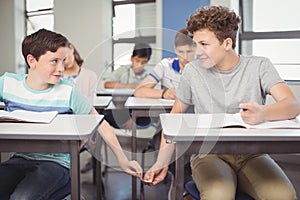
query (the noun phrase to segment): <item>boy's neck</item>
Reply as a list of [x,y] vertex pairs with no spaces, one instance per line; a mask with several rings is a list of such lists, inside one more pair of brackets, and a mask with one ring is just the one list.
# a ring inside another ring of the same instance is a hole
[[236,67],[239,62],[240,58],[238,54],[237,55],[233,49],[232,51],[231,51],[227,53],[226,54],[223,59],[219,64],[216,64],[216,68],[221,71],[229,71],[233,69],[235,67]]
[[51,87],[51,84],[43,84],[41,85],[39,81],[34,79],[29,75],[28,75],[25,80],[25,82],[29,88],[31,88],[33,90],[45,90]]

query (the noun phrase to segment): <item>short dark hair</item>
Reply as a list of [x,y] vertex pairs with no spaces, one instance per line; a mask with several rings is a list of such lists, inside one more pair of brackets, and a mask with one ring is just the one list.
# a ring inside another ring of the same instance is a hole
[[148,60],[149,61],[151,57],[152,51],[152,50],[149,44],[143,43],[137,43],[136,45],[135,43],[134,49],[132,55],[132,57],[137,56],[141,58],[145,58],[145,56]]
[[230,11],[228,8],[221,6],[212,6],[199,9],[192,14],[188,20],[187,24],[187,28],[190,33],[193,33],[201,29],[207,29],[213,32],[221,43],[227,38],[231,38],[233,43],[232,46],[233,50],[236,46],[236,39],[238,28],[238,26],[241,21],[240,16],[236,15],[234,11]]
[[25,37],[22,43],[22,53],[26,63],[29,66],[27,62],[27,57],[30,53],[36,60],[39,60],[40,56],[45,54],[47,51],[56,52],[59,47],[67,47],[69,43],[66,37],[58,33],[44,29],[41,29]]
[[194,42],[191,35],[190,36],[188,30],[184,28],[184,29],[179,30],[176,34],[175,37],[174,43],[175,47],[179,46],[183,46],[187,45],[192,46],[194,45]]

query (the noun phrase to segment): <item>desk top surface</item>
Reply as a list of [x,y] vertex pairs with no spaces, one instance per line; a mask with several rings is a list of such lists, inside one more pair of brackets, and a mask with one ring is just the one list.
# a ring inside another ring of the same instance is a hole
[[109,105],[112,100],[112,97],[110,96],[99,96],[95,97],[93,106],[97,109],[101,109],[105,108]]
[[113,89],[101,89],[98,93],[99,96],[104,95],[109,95],[113,96],[117,95],[124,96],[129,96],[133,95],[133,94],[135,90],[136,89],[126,88],[115,88]]
[[[257,129],[235,128],[197,128],[188,126],[188,120],[183,120],[183,115],[193,115],[191,114],[161,114],[160,117],[161,122],[165,138],[169,140],[178,141],[300,141],[300,129]],[[194,116],[197,117],[197,115]]]
[[23,139],[52,140],[81,140],[86,138],[92,135],[102,121],[104,117],[103,115],[58,115],[52,122],[48,124],[34,123],[0,123],[0,139]]
[[173,100],[161,99],[147,98],[129,97],[125,103],[125,107],[129,108],[130,109],[147,109],[156,108],[171,109],[175,101]]

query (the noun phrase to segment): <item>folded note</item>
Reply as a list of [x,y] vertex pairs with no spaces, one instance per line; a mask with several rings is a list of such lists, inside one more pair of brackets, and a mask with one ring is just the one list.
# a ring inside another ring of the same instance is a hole
[[23,122],[42,123],[49,123],[55,118],[58,113],[57,111],[36,112],[23,110],[17,110],[10,112],[2,110],[0,110],[0,122],[8,122],[6,121],[13,122]]
[[277,128],[293,128],[300,129],[300,123],[298,118],[292,119],[292,120],[270,121],[265,122],[255,125],[250,125],[244,122],[241,117],[239,112],[235,114],[189,114],[183,115],[183,119],[189,128],[218,128],[233,127],[254,128],[258,129]]

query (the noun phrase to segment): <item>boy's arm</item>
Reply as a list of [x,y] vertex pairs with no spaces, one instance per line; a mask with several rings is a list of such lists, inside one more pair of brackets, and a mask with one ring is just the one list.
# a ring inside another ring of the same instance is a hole
[[[166,138],[165,140],[164,135],[162,132],[160,147],[158,155],[157,160],[153,166],[148,170],[144,177],[145,184],[146,183],[150,185],[155,185],[163,181],[166,175],[168,170],[168,166],[170,163],[171,158],[174,150],[174,144],[172,144],[166,143]],[[186,104],[181,101],[177,98],[175,102],[171,111],[171,113],[182,113],[186,111],[188,109],[189,105]]]
[[[124,153],[120,144],[116,136],[113,131],[112,127],[104,120],[100,125],[98,128],[98,132],[99,132],[101,136],[111,149],[116,157],[119,163],[119,164],[123,171],[131,175],[136,176],[141,178],[142,176],[142,169],[139,164],[135,161],[129,161]],[[89,114],[98,114],[96,110],[93,107]]]
[[294,118],[300,113],[300,107],[298,102],[296,98],[288,86],[284,83],[278,83],[271,87],[270,92],[273,98],[275,99],[276,103],[269,105],[259,105],[256,103],[244,103],[239,106],[242,108],[246,108],[248,111],[241,111],[241,115],[244,121],[249,124],[257,124],[266,121],[282,120]]
[[135,89],[139,84],[138,82],[127,84],[114,81],[108,81],[104,83],[104,87],[107,88],[113,88],[111,89],[118,88],[130,88]]
[[[154,89],[157,83],[151,76],[147,76],[138,86],[135,91],[134,94],[135,97],[152,98],[162,98],[163,91],[164,93],[164,98],[169,99],[174,99],[175,97],[175,92],[169,88],[165,93],[163,89]],[[167,96],[172,96],[167,94],[169,93],[170,92],[174,93],[174,98],[167,98]],[[166,93],[167,91],[168,93]]]

